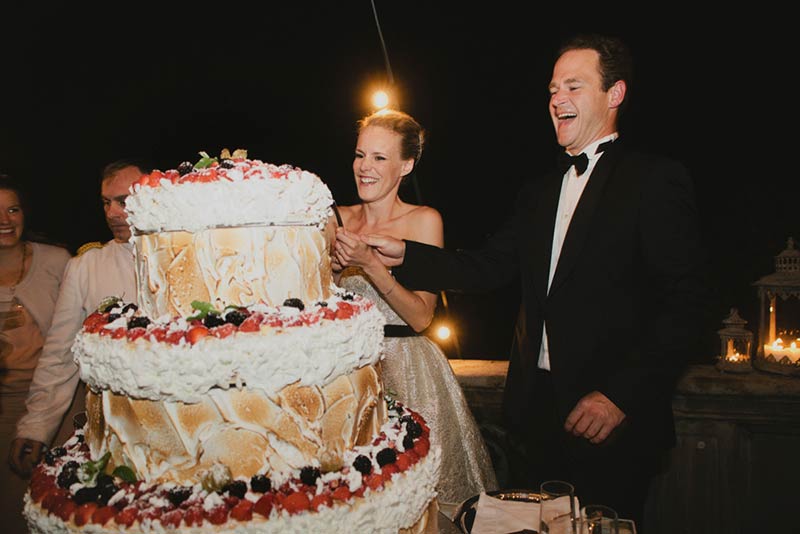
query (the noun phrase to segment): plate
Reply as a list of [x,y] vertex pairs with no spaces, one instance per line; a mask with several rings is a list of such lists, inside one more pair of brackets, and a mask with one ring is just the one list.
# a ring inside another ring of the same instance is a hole
[[[453,521],[461,530],[465,534],[470,534],[475,517],[476,509],[480,494],[478,494],[464,501],[457,509]],[[538,503],[540,499],[540,493],[527,490],[521,490],[499,490],[486,492],[489,496],[503,500],[517,501],[522,502],[534,502]]]

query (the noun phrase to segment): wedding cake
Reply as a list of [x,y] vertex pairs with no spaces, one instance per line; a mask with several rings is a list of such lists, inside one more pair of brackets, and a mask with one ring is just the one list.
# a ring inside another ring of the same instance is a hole
[[199,162],[145,175],[132,188],[126,204],[135,250],[138,306],[119,296],[106,299],[86,320],[73,345],[74,357],[88,386],[87,420],[63,446],[51,449],[34,472],[24,508],[32,532],[234,532],[238,533],[317,532],[435,532],[439,449],[430,447],[429,427],[419,414],[384,394],[380,365],[384,318],[372,302],[334,285],[329,254],[335,228],[330,191],[316,175],[287,165],[278,166],[247,158],[245,151],[223,152],[218,159],[203,153]]

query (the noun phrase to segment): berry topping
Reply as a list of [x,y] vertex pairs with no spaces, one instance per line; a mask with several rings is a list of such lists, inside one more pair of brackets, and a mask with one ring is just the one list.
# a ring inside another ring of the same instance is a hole
[[134,312],[138,310],[138,306],[133,303],[129,303],[124,306],[122,310],[122,314],[126,314],[129,310],[133,310]]
[[259,475],[254,475],[251,479],[250,485],[252,490],[259,493],[265,493],[271,490],[271,480],[263,474]]
[[183,487],[175,487],[168,490],[167,495],[168,500],[175,506],[177,507],[191,496],[192,492],[191,488]]
[[353,467],[363,475],[369,475],[372,471],[372,463],[369,458],[363,455],[359,455],[353,462]]
[[406,430],[408,435],[415,439],[422,435],[423,430],[420,424],[418,423],[409,416],[405,416],[401,418],[401,422],[406,424]]
[[228,169],[234,168],[235,165],[233,161],[229,159],[222,159],[219,165],[221,168]]
[[300,475],[300,478],[303,483],[311,486],[315,485],[317,480],[321,475],[319,468],[314,467],[310,466],[307,466],[302,468]]
[[76,461],[71,461],[64,465],[57,479],[58,486],[62,488],[69,488],[73,484],[79,481],[77,472],[79,465]]
[[413,449],[414,443],[414,441],[411,435],[407,434],[404,438],[402,443],[405,450],[408,450]]
[[283,302],[283,306],[289,307],[293,307],[297,308],[301,311],[304,310],[304,304],[301,299],[295,298],[288,298]]
[[194,169],[194,167],[192,163],[187,161],[181,163],[178,167],[178,171],[181,176],[191,173]]
[[95,486],[98,490],[97,502],[102,505],[106,505],[113,495],[120,489],[115,485],[112,477],[105,474],[100,474],[97,479],[97,485]]
[[391,448],[385,448],[377,453],[376,458],[378,464],[382,467],[386,465],[395,463],[397,458],[396,451]]
[[346,301],[350,301],[354,300],[354,295],[351,293],[346,293],[342,295],[341,294],[341,299]]
[[228,311],[225,315],[225,322],[238,326],[248,317],[248,314],[242,311],[234,309],[235,310]]
[[298,492],[288,495],[283,502],[283,507],[288,513],[293,515],[309,509],[311,505],[311,501],[308,495],[303,492]]
[[100,494],[98,486],[92,487],[85,486],[77,490],[73,497],[74,501],[78,504],[83,504],[91,502],[96,502]]
[[63,447],[56,447],[45,452],[44,458],[46,465],[54,465],[55,459],[65,455],[67,450]]
[[244,481],[238,480],[234,480],[222,488],[222,493],[227,492],[232,496],[238,497],[239,499],[243,499],[247,491],[247,485]]
[[203,323],[206,327],[210,328],[224,324],[226,321],[217,313],[210,313],[203,319]]
[[138,328],[136,327],[146,328],[151,322],[149,318],[141,316],[143,317],[132,317],[128,322],[128,329]]
[[274,503],[274,496],[270,493],[266,493],[255,503],[253,511],[260,514],[264,517],[269,517]]
[[209,331],[207,327],[203,326],[194,326],[189,329],[186,333],[186,339],[192,344],[196,343],[205,337],[209,336]]
[[114,321],[120,317],[122,315],[118,313],[109,313],[108,317],[108,321],[109,323]]
[[254,503],[247,500],[243,499],[233,507],[230,511],[230,516],[235,519],[239,521],[251,521],[253,513]]

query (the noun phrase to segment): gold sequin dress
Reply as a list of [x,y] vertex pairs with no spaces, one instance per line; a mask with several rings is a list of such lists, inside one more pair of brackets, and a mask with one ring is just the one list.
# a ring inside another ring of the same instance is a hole
[[[410,408],[421,413],[431,427],[431,440],[442,448],[442,461],[438,499],[440,503],[457,504],[481,492],[497,489],[497,482],[489,453],[473,415],[467,404],[462,390],[445,355],[437,345],[425,336],[386,337],[384,341],[383,377],[386,391]],[[382,298],[360,269],[347,268],[340,279],[339,286],[373,300],[386,318],[388,325],[407,325]]]

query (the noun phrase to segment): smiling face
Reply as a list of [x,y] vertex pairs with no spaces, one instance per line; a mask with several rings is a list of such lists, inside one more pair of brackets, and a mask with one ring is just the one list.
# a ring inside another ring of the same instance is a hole
[[585,147],[598,139],[616,131],[618,108],[624,98],[626,87],[624,81],[617,81],[607,91],[603,89],[602,78],[599,68],[599,54],[593,49],[576,49],[568,51],[561,55],[554,66],[552,79],[549,85],[550,99],[549,110],[556,133],[558,143],[574,156],[580,153]]
[[0,248],[13,248],[19,243],[24,229],[24,222],[25,218],[18,195],[15,191],[6,189],[0,189]]
[[137,167],[129,166],[120,170],[103,180],[101,187],[101,195],[107,223],[116,242],[128,242],[131,235],[125,210],[125,202],[132,184],[142,176],[142,172]]
[[401,152],[401,146],[402,136],[394,131],[378,126],[369,126],[362,129],[359,134],[353,162],[353,170],[359,197],[364,203],[382,199],[397,191],[402,177],[408,174],[413,169],[414,159],[402,159]]

